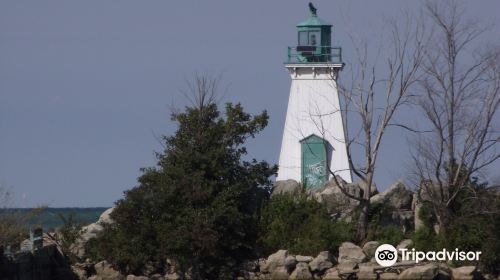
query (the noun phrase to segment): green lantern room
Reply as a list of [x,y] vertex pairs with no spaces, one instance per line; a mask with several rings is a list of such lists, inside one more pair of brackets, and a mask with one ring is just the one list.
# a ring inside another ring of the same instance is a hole
[[331,62],[336,63],[341,63],[341,49],[337,47],[332,48],[331,44],[332,40],[331,35],[332,25],[321,19],[317,15],[317,10],[312,3],[309,3],[309,9],[310,15],[308,19],[302,22],[297,25],[297,47],[289,47],[288,54],[288,63],[327,63]]

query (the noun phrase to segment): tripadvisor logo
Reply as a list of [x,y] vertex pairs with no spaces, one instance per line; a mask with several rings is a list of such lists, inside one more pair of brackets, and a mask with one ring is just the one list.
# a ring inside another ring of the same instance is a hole
[[[399,254],[401,258],[401,261],[414,261],[418,263],[422,261],[478,261],[481,254],[481,251],[471,252],[459,251],[458,248],[453,251],[449,251],[445,249],[438,251],[430,251],[426,252],[413,250],[405,249],[399,249]],[[384,267],[392,266],[397,262],[398,256],[398,250],[393,246],[389,244],[383,244],[378,247],[375,252],[375,259],[378,264]]]
[[397,261],[397,251],[395,247],[389,244],[384,244],[379,246],[376,250],[375,255],[376,262],[380,265],[384,267],[386,267],[394,265]]

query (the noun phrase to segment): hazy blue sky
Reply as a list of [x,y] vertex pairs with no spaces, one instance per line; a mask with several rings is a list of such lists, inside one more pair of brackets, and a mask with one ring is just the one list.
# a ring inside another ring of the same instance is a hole
[[[155,136],[174,133],[175,127],[169,118],[169,107],[173,104],[180,108],[186,102],[178,90],[185,88],[185,79],[195,73],[223,73],[223,82],[227,89],[224,101],[240,101],[248,111],[256,113],[266,108],[271,116],[269,127],[250,144],[250,156],[277,163],[290,85],[289,76],[283,66],[286,56],[286,47],[296,43],[296,24],[308,17],[307,1],[182,1],[92,0],[78,1],[2,0],[0,4],[0,185],[10,186],[15,195],[14,206],[29,207],[44,204],[55,207],[66,206],[108,206],[121,197],[123,191],[134,186],[141,167],[155,165],[154,152],[162,149]],[[417,10],[423,2],[394,0],[390,1],[315,1],[319,16],[334,25],[334,44],[344,47],[344,60],[353,60],[347,33],[365,36],[374,41],[379,38],[382,17],[398,17],[403,9]],[[405,177],[402,162],[408,149],[401,132],[391,132],[388,136],[377,179],[378,189],[383,189],[394,180]],[[470,15],[493,22],[500,11],[500,1],[470,1],[467,8]],[[497,25],[489,32],[497,39],[500,34],[499,29]]]

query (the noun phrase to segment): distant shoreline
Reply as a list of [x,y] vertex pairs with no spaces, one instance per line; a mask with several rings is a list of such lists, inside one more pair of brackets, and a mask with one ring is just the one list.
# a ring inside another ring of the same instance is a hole
[[25,226],[30,227],[41,226],[44,231],[53,230],[61,227],[64,223],[62,216],[67,219],[72,216],[72,221],[83,224],[89,224],[97,221],[102,213],[111,207],[42,207],[38,208],[6,208],[0,209],[0,214],[18,215],[23,216],[41,208],[41,212],[36,214],[23,222]]

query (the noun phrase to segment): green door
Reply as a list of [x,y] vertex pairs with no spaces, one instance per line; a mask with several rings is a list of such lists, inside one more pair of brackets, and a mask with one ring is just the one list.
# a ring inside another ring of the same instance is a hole
[[306,188],[316,188],[321,187],[327,182],[326,150],[328,143],[320,137],[313,134],[300,141],[301,142],[302,158],[302,182]]

